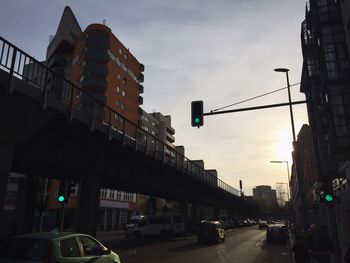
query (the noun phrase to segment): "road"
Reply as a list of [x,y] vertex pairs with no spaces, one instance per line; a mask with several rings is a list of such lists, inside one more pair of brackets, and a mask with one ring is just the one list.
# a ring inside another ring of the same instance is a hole
[[225,242],[217,244],[206,245],[197,243],[195,236],[181,237],[169,240],[161,240],[158,238],[124,239],[115,240],[111,239],[102,242],[107,246],[119,254],[122,263],[177,263],[181,262],[216,263],[226,263],[230,262],[247,263],[292,263],[292,258],[289,243],[285,245],[279,244],[267,244],[265,241],[266,230],[257,230],[257,226],[246,228],[227,231]]

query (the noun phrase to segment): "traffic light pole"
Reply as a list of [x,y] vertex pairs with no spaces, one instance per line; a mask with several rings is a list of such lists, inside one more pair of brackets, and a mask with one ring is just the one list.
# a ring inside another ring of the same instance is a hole
[[60,223],[59,232],[63,232],[64,223],[65,211],[64,206],[64,202],[61,203],[61,208],[60,212],[61,216],[60,219]]
[[306,103],[308,101],[296,101],[294,102],[289,103],[272,104],[259,106],[244,108],[235,109],[231,110],[219,111],[211,111],[207,113],[203,113],[203,116],[215,115],[219,114],[223,114],[237,112],[245,111],[256,110],[264,109],[277,107],[288,106],[291,104],[293,105]]

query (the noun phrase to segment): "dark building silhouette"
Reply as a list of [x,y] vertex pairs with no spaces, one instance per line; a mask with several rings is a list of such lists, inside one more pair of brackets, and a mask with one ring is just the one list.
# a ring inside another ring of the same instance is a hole
[[324,0],[311,0],[309,7],[306,8],[306,17],[302,24],[301,38],[303,55],[304,60],[302,74],[301,92],[305,93],[306,97],[309,102],[307,105],[309,118],[312,131],[316,154],[316,161],[318,169],[318,177],[320,181],[330,180],[336,177],[339,169],[343,162],[350,159],[350,78],[349,55],[349,14],[343,16],[343,12],[348,6],[348,1]]
[[[350,239],[350,198],[345,198],[349,193],[349,183],[345,180],[347,172],[346,165],[350,159],[350,64],[349,60],[350,48],[350,0],[310,0],[306,8],[305,19],[302,23],[301,38],[303,57],[303,65],[301,83],[301,92],[305,93],[308,102],[307,106],[314,147],[316,174],[316,184],[313,190],[319,199],[323,192],[332,192],[341,199],[330,206],[318,201],[319,220],[321,224],[327,224],[333,240],[336,246],[343,247]],[[338,249],[335,256],[341,256]],[[303,154],[299,148],[298,155]]]

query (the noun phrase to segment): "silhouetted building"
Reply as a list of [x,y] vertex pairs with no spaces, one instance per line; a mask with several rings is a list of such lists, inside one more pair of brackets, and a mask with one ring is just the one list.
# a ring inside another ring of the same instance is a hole
[[271,190],[271,186],[264,185],[260,185],[253,188],[253,199],[260,207],[269,209],[277,206],[277,201],[276,190],[272,189]]
[[304,61],[303,66],[301,86],[301,92],[305,93],[308,102],[307,106],[310,124],[314,141],[316,162],[318,169],[318,178],[320,182],[325,181],[329,182],[333,179],[337,177],[338,170],[344,162],[350,159],[350,120],[349,116],[350,98],[349,35],[349,15],[347,12],[347,17],[343,17],[342,12],[349,9],[349,3],[334,0],[322,1],[311,0],[309,8],[306,11],[306,17],[302,25],[302,32],[301,36]]
[[[339,194],[339,189],[348,193],[350,189],[346,189],[346,180],[343,180],[345,168],[344,164],[350,160],[350,66],[349,58],[350,50],[350,2],[346,0],[310,0],[306,10],[306,15],[301,27],[301,38],[303,57],[304,57],[301,84],[301,92],[305,93],[308,102],[307,106],[314,147],[316,167],[317,184],[314,190],[318,196],[324,191]],[[344,199],[341,204],[335,204],[331,207],[324,206],[320,203],[318,207],[321,224],[327,224],[332,236],[333,242],[338,240],[349,243],[349,237],[346,239],[342,237],[347,229],[339,222],[345,222],[344,217],[349,207],[349,200]],[[335,227],[338,227],[338,235],[336,235]]]

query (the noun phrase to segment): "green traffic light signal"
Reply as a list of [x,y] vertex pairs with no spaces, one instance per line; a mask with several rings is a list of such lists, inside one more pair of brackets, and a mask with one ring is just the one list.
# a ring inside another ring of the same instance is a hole
[[328,202],[332,202],[333,200],[333,196],[330,194],[326,194],[325,196],[325,200]]
[[192,127],[198,127],[203,126],[204,121],[203,114],[203,101],[192,101],[191,104],[191,123]]
[[57,199],[59,203],[60,202],[61,203],[65,201],[65,197],[61,195],[57,197],[59,198]]

